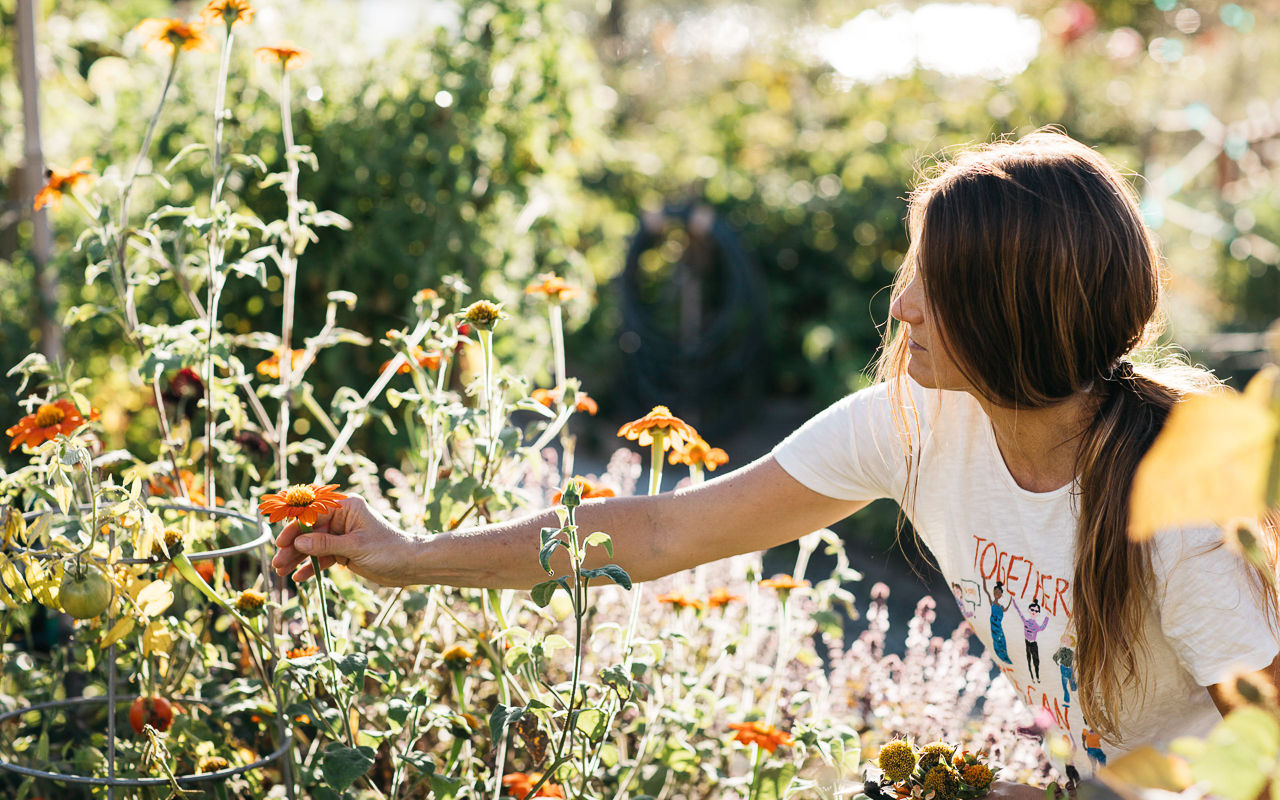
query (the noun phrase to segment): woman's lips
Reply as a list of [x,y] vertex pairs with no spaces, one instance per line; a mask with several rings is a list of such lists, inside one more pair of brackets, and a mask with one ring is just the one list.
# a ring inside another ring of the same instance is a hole
[[909,338],[908,343],[909,349],[913,351],[927,352],[926,348],[924,348],[917,343],[914,339]]

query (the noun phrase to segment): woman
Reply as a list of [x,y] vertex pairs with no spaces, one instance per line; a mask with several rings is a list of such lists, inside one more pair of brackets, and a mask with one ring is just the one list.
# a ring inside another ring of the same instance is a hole
[[[780,544],[844,518],[880,496],[898,500],[949,581],[997,582],[999,592],[988,595],[989,615],[975,613],[971,625],[988,647],[1003,647],[1001,597],[1039,604],[1048,638],[1078,643],[1068,659],[1078,691],[1074,705],[1058,687],[1038,684],[1023,663],[999,665],[1029,705],[1053,715],[1051,756],[1061,774],[1078,775],[1141,744],[1164,745],[1176,735],[1203,735],[1224,708],[1220,686],[1234,666],[1277,674],[1276,598],[1261,573],[1221,546],[1217,530],[1172,531],[1142,545],[1126,537],[1131,477],[1171,408],[1184,393],[1211,385],[1206,375],[1184,368],[1139,368],[1128,357],[1155,334],[1160,262],[1129,185],[1100,155],[1059,133],[1041,132],[963,153],[913,192],[909,208],[910,250],[896,279],[877,383],[832,405],[756,462],[700,486],[662,495],[586,502],[578,512],[579,526],[612,534],[616,559],[637,580],[655,578],[719,558]],[[291,525],[281,533],[275,564],[282,575],[316,554],[323,568],[337,562],[385,586],[422,583],[527,588],[545,578],[536,559],[540,527],[558,525],[553,511],[465,532],[423,537],[392,529],[354,497],[306,536]],[[1031,788],[1005,784],[999,794],[1030,797]]]

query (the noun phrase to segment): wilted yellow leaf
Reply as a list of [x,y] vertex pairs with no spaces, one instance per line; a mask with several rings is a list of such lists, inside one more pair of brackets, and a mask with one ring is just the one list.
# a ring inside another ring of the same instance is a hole
[[1143,540],[1163,529],[1204,522],[1224,523],[1231,518],[1259,516],[1266,508],[1266,482],[1278,427],[1277,416],[1253,388],[1248,396],[1231,393],[1192,396],[1174,407],[1166,424],[1137,469],[1132,489],[1129,530],[1131,538]]
[[174,596],[169,582],[164,580],[157,580],[148,584],[138,592],[136,599],[140,612],[148,618],[154,617],[166,610],[172,603]]
[[167,654],[174,644],[174,635],[163,621],[153,621],[146,626],[141,638],[143,655],[148,656],[154,653]]
[[1180,792],[1192,784],[1189,770],[1185,762],[1178,758],[1165,756],[1151,746],[1143,746],[1109,763],[1098,771],[1098,777],[1109,787],[1123,796],[1134,796],[1134,789],[1160,789],[1172,792]]
[[0,553],[0,578],[3,582],[7,590],[19,604],[29,602],[32,598],[30,590],[15,565],[4,555]]
[[106,648],[117,642],[133,630],[135,624],[133,618],[129,616],[124,616],[117,620],[116,622],[108,632],[100,644],[100,648]]

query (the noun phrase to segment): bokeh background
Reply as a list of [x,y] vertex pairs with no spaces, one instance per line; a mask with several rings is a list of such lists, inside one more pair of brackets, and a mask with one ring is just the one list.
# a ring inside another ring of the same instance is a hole
[[[251,48],[288,37],[312,52],[311,64],[294,74],[295,135],[316,152],[321,169],[301,175],[302,195],[351,219],[351,230],[326,229],[302,259],[300,298],[345,288],[361,298],[345,325],[373,337],[412,318],[412,292],[455,274],[515,312],[504,356],[546,386],[548,347],[515,347],[518,338],[547,339],[544,317],[521,293],[533,275],[554,270],[589,290],[568,303],[570,370],[601,405],[582,437],[582,451],[606,459],[618,424],[666,402],[742,465],[822,406],[863,385],[887,311],[889,282],[905,251],[904,198],[930,158],[958,146],[1056,124],[1130,171],[1168,261],[1169,340],[1232,380],[1245,379],[1261,360],[1261,332],[1280,311],[1280,214],[1275,193],[1280,148],[1280,2],[1033,0],[993,3],[661,0],[262,0],[231,73],[228,142],[280,168],[273,74],[252,62]],[[73,248],[82,225],[72,204],[48,217],[53,239],[47,258],[40,250],[22,170],[31,159],[17,58],[17,0],[0,0],[0,365],[6,370],[34,349],[59,354],[90,378],[112,444],[155,454],[148,396],[125,368],[120,334],[105,317],[64,329],[63,316],[74,304],[114,302],[109,285],[85,284],[84,257]],[[135,153],[167,65],[141,53],[132,29],[144,16],[195,16],[204,3],[151,0],[47,0],[34,3],[42,162],[62,168],[87,155],[98,172]],[[152,161],[161,166],[190,142],[208,139],[215,56],[187,58],[155,138]],[[279,329],[280,279],[231,281],[223,300],[226,330]],[[867,555],[864,566],[910,575],[893,548],[895,509],[886,506],[860,515],[844,531]],[[309,376],[323,397],[342,385],[366,386],[387,354],[354,348],[325,352]],[[195,162],[175,173],[166,203],[207,202],[208,165]],[[190,315],[178,291],[164,282],[143,295],[144,312],[158,322]],[[394,465],[404,443],[374,424],[357,441],[376,462]],[[264,216],[279,213],[280,194],[245,185],[231,187],[239,203]],[[0,376],[0,422],[18,419],[16,380]],[[301,303],[297,324],[304,334],[321,326],[324,305]]]

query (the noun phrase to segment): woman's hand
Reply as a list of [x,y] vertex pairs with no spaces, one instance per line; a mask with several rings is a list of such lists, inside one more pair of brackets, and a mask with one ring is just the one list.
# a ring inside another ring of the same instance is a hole
[[421,582],[414,576],[421,540],[392,526],[375,514],[362,497],[353,495],[341,501],[338,510],[319,516],[309,533],[301,531],[296,519],[286,526],[275,541],[279,549],[271,563],[278,574],[284,575],[296,569],[293,576],[295,581],[305,580],[314,574],[309,558],[316,555],[323,570],[337,563],[343,565],[357,574],[384,586],[405,586]]

